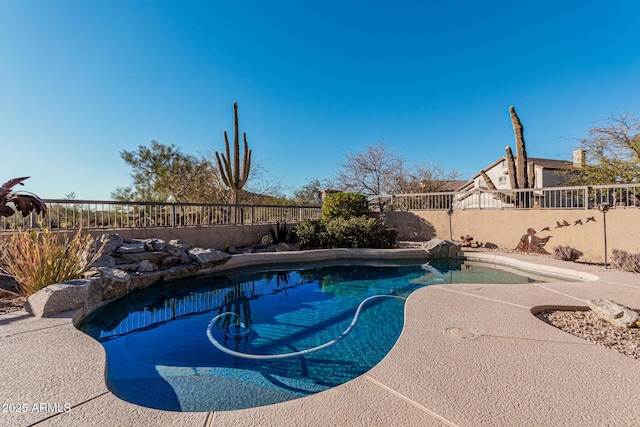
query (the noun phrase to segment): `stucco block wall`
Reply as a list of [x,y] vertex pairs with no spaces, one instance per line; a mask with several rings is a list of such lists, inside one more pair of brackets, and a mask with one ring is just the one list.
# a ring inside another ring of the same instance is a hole
[[[249,246],[260,243],[261,237],[269,233],[269,225],[222,225],[213,227],[173,228],[132,228],[101,230],[83,230],[83,234],[89,234],[98,239],[105,233],[117,233],[122,235],[126,238],[136,239],[159,238],[168,241],[175,239],[180,239],[196,247],[209,248],[214,248],[220,250],[224,249],[225,243],[229,245],[238,247]],[[77,231],[73,231],[69,233],[71,238]],[[0,233],[0,239],[3,239],[3,233]]]
[[[528,228],[535,228],[539,237],[552,236],[545,248],[551,253],[554,246],[567,245],[583,252],[582,261],[600,262],[604,261],[604,241],[603,214],[596,210],[470,210],[454,212],[450,219],[444,211],[424,211],[390,212],[384,214],[385,222],[399,230],[399,239],[404,240],[426,241],[434,237],[448,239],[450,235],[449,222],[451,218],[451,234],[454,239],[459,240],[462,235],[470,235],[477,241],[484,243],[492,243],[503,249],[515,249],[522,235],[526,233]],[[611,257],[611,250],[615,248],[631,252],[640,252],[640,208],[613,209],[606,214],[608,259]],[[557,222],[563,223],[568,222],[569,226],[557,227]],[[586,222],[588,217],[594,217],[595,221]],[[546,227],[550,227],[550,231],[541,231]],[[582,221],[582,225],[574,223],[578,220]]]
[[111,233],[117,233],[122,235],[126,238],[135,238],[139,239],[154,238],[159,238],[163,240],[168,241],[175,239],[180,239],[196,247],[211,248],[222,250],[225,244],[238,247],[254,245],[259,243],[262,236],[269,233],[269,227],[265,225],[222,225],[213,227],[175,228],[151,228],[129,229],[116,229],[107,231],[93,230],[86,232],[98,238],[106,232]]

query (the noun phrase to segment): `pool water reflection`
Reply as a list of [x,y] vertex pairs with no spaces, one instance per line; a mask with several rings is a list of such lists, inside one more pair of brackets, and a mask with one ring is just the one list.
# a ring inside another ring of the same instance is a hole
[[272,360],[256,360],[230,355],[214,347],[210,338],[233,351],[247,354],[270,355],[301,352],[336,339],[350,326],[358,306],[365,299],[374,295],[406,297],[415,289],[434,284],[461,283],[530,283],[538,279],[505,271],[486,264],[431,261],[427,264],[378,264],[374,266],[342,261],[337,265],[302,265],[195,278],[164,284],[132,293],[93,312],[79,325],[80,329],[101,342],[107,353],[107,379],[109,388],[116,396],[133,403],[154,408],[177,411],[208,411],[242,409],[291,400],[328,389],[360,376],[378,363],[391,350],[402,330],[404,318],[404,300],[400,298],[374,298],[363,304],[358,320],[349,333],[333,345],[313,353]]

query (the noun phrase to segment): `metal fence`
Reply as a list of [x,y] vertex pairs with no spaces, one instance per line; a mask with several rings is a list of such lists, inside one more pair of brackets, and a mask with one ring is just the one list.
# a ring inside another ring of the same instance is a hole
[[[25,217],[18,213],[10,217],[0,217],[0,231],[47,226],[52,229],[98,229],[176,227],[202,227],[239,224],[248,225],[271,224],[279,221],[294,222],[321,217],[321,208],[316,206],[249,205],[178,203],[61,200],[47,199],[48,216],[32,214]],[[495,190],[475,189],[471,191],[371,196],[369,202],[371,209],[378,212],[398,210],[438,210],[539,209],[593,209],[606,202],[611,209],[640,207],[640,184],[620,184],[576,187],[557,187],[517,190]]]
[[529,209],[593,209],[604,203],[608,204],[611,209],[622,208],[640,207],[640,184],[620,184],[616,185],[582,186],[578,187],[554,187],[533,189],[511,190],[494,190],[476,189],[466,192],[429,193],[371,196],[369,200],[370,207],[373,211],[440,210]]
[[145,228],[162,227],[196,227],[241,224],[248,225],[271,224],[279,221],[296,222],[321,216],[321,208],[304,206],[208,204],[182,203],[128,202],[71,200],[55,200],[47,199],[47,216],[33,214],[24,217],[19,212],[8,218],[0,217],[0,231],[47,226],[52,229],[76,229],[80,227],[84,229]]

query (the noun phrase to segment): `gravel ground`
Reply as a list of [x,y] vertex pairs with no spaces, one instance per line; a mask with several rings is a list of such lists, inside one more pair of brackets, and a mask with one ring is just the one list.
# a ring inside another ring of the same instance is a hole
[[580,338],[593,342],[632,357],[636,359],[640,359],[640,328],[627,328],[615,326],[600,318],[592,310],[578,311],[570,311],[548,310],[537,314],[536,317],[562,330]]

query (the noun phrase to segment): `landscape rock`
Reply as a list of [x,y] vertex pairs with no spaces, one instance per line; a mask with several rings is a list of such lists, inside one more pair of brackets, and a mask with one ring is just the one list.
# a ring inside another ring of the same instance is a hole
[[153,263],[157,264],[164,258],[170,254],[166,251],[156,251],[152,252],[146,251],[144,252],[134,253],[130,253],[122,254],[120,258],[122,263],[136,262],[136,263],[144,260],[148,260]]
[[131,282],[130,285],[130,290],[146,288],[153,285],[162,279],[162,272],[155,270],[157,271],[139,273],[131,274],[130,277]]
[[186,252],[182,252],[180,255],[180,262],[183,264],[189,264],[193,263],[193,261],[189,254]]
[[145,240],[145,244],[146,250],[151,251],[162,251],[166,249],[167,244],[164,240],[157,238],[151,238]]
[[[135,289],[144,288],[160,282],[194,276],[204,269],[224,263],[231,258],[230,254],[212,249],[194,248],[189,243],[179,240],[172,240],[168,243],[158,238],[125,240],[120,234],[105,234],[101,237],[98,257],[89,270],[83,274],[86,280],[81,294],[79,289],[71,289],[69,283],[58,284],[32,298],[28,305],[34,313],[53,313],[83,307],[85,315],[104,303],[125,295]],[[74,300],[70,303],[61,303],[68,300]]]
[[201,268],[198,264],[191,264],[193,265],[178,266],[163,270],[160,271],[161,276],[163,281],[175,280],[190,277],[195,275]]
[[138,263],[136,262],[133,262],[129,263],[116,264],[117,269],[127,271],[137,271],[138,269]]
[[181,258],[176,256],[172,256],[170,255],[165,257],[160,260],[159,264],[162,268],[166,268],[177,265],[181,262]]
[[193,246],[188,243],[181,240],[176,239],[168,242],[165,249],[173,256],[180,256],[184,252],[190,250]]
[[141,260],[137,265],[137,271],[140,272],[147,272],[156,271],[158,270],[158,266],[150,261],[151,260]]
[[206,268],[221,264],[227,261],[231,257],[228,253],[220,251],[213,249],[193,248],[188,251],[189,256],[197,263],[203,268]]
[[145,244],[142,242],[137,242],[133,243],[124,243],[118,248],[116,252],[121,254],[125,254],[140,253],[145,251]]
[[632,327],[637,327],[637,323],[640,318],[639,314],[630,308],[611,300],[605,299],[595,299],[591,300],[586,300],[591,310],[601,318],[616,326],[631,328]]
[[99,279],[76,279],[56,284],[50,285],[30,296],[26,301],[24,307],[26,311],[37,317],[46,317],[66,311],[82,308],[85,302],[90,284]]
[[128,273],[119,269],[102,267],[97,269],[102,273],[100,278],[101,296],[101,301],[106,301],[114,299],[124,295],[128,293],[131,279]]
[[109,255],[114,253],[124,242],[123,236],[118,234],[103,234],[100,239],[100,242],[102,246],[102,253]]
[[439,238],[436,237],[427,242],[422,244],[422,249],[426,251],[429,258],[456,258],[460,249],[460,244],[452,241]]
[[116,265],[116,259],[112,256],[105,253],[103,253],[103,254],[96,258],[91,264],[92,267],[103,267],[114,268]]

